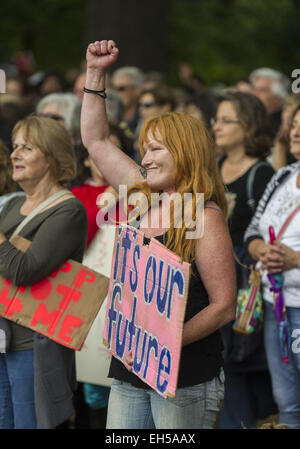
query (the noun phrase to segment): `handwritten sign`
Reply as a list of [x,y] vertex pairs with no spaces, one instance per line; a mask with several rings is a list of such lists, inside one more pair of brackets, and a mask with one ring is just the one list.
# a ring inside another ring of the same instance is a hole
[[104,333],[104,342],[115,357],[122,361],[127,351],[133,349],[133,372],[146,383],[164,397],[174,397],[176,392],[180,358],[183,325],[186,306],[190,271],[190,266],[187,262],[180,263],[179,257],[168,249],[156,239],[152,238],[148,246],[143,243],[144,233],[129,226],[120,226],[116,234],[106,313]]
[[[39,282],[28,286],[15,286],[10,280],[0,276],[0,316],[40,333],[61,344],[76,350],[80,349],[106,295],[108,289],[109,279],[73,260],[68,260],[61,267]],[[17,236],[23,245],[27,240]]]
[[[103,345],[102,337],[104,328],[107,300],[107,296],[103,302],[99,311],[91,327],[81,350],[76,352],[76,371],[77,381],[90,383],[98,385],[111,386],[112,379],[107,377],[111,360],[111,352]],[[110,277],[116,227],[112,226],[103,225],[98,231],[85,252],[83,260],[84,265],[104,275],[108,278]]]

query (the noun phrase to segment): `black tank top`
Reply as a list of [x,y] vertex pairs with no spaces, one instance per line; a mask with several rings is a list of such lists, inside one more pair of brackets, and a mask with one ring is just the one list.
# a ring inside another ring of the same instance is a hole
[[[223,361],[221,353],[223,348],[220,333],[217,331],[208,336],[182,348],[178,380],[178,388],[196,385],[210,380],[219,375],[220,369],[223,365]],[[189,320],[209,304],[208,295],[196,267],[196,263],[192,263],[192,273],[190,279],[188,297],[184,322]],[[133,373],[127,370],[121,361],[112,356],[108,377],[129,383],[135,387],[148,389],[151,388]],[[165,245],[166,234],[154,237]],[[144,237],[144,243],[148,244],[150,239]]]

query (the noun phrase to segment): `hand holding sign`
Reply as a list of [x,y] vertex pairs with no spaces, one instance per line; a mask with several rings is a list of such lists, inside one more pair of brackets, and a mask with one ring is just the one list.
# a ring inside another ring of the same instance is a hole
[[175,396],[182,342],[182,334],[188,290],[190,270],[190,265],[186,262],[180,263],[178,256],[170,251],[156,239],[151,239],[149,246],[143,244],[143,233],[129,226],[120,226],[116,235],[106,314],[106,319],[104,333],[104,341],[114,356],[123,362],[125,366],[163,396]]
[[123,363],[127,369],[127,370],[131,372],[133,369],[134,358],[133,357],[133,351],[131,348],[131,350],[127,352],[124,354]]
[[[81,348],[88,332],[106,295],[109,281],[107,277],[101,275],[73,260],[68,260],[63,265],[41,281],[29,286],[16,286],[9,280],[0,276],[0,315],[16,323],[36,331],[61,344],[77,350]],[[21,250],[26,250],[31,243],[18,235],[13,244]]]

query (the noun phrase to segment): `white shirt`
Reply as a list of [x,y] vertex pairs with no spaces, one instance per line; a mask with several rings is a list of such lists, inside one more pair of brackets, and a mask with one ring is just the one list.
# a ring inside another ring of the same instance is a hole
[[[298,171],[289,176],[275,192],[266,207],[260,221],[260,232],[266,243],[269,242],[269,226],[273,225],[275,232],[276,237],[288,217],[300,203],[300,189],[296,186]],[[284,272],[283,292],[286,305],[292,307],[300,307],[300,268],[295,268]],[[296,251],[300,251],[300,210],[292,219],[281,238],[281,242]],[[273,292],[270,292],[270,283],[267,277],[267,272],[265,269],[262,273],[263,294],[264,300],[273,303]]]

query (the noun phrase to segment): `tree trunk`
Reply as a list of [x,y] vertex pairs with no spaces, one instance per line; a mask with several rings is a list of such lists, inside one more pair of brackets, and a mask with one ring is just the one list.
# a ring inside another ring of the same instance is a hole
[[167,72],[167,24],[169,0],[153,0],[149,1],[133,0],[88,0],[87,5],[86,30],[86,44],[96,40],[109,39],[113,39],[120,49],[120,55],[115,68],[127,65],[137,66],[146,72],[153,71]]

